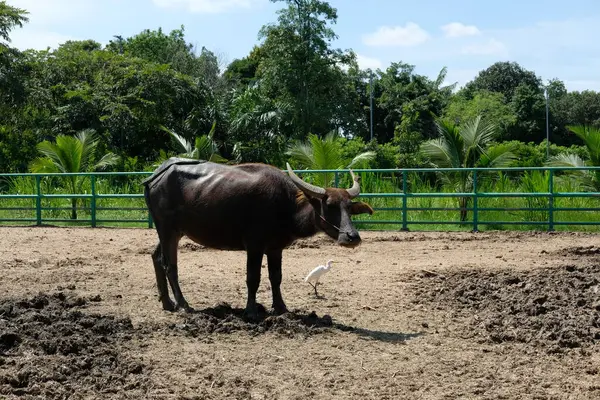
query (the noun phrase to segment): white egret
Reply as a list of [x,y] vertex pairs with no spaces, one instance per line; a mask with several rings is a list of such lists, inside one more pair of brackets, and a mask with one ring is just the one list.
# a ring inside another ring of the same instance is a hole
[[332,266],[333,260],[328,260],[326,265],[320,265],[311,271],[306,277],[304,281],[309,283],[315,289],[315,294],[318,298],[317,288],[319,281],[320,277],[324,274],[329,271]]

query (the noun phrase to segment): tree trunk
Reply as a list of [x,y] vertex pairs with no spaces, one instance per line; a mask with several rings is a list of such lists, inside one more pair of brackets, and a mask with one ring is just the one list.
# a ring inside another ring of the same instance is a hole
[[464,223],[467,219],[468,214],[468,210],[467,210],[469,198],[467,197],[461,197],[459,198],[460,216],[460,221]]
[[71,201],[72,208],[71,213],[71,219],[76,220],[77,218],[77,198],[72,198]]

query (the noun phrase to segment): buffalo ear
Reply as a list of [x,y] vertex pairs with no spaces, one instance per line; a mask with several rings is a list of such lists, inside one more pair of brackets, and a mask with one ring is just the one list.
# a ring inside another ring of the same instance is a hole
[[351,206],[350,207],[350,213],[353,215],[361,214],[365,214],[367,213],[371,215],[375,212],[374,211],[371,207],[371,206],[366,203],[362,202],[352,202]]

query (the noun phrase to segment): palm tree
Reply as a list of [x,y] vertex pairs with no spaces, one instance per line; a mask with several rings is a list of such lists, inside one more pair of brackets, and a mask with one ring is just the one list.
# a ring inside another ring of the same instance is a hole
[[[472,120],[464,122],[460,127],[448,121],[437,119],[436,123],[437,129],[441,137],[423,142],[420,149],[423,155],[437,168],[471,168],[484,166],[489,167],[506,167],[516,158],[509,148],[498,146],[494,151],[490,151],[490,146],[493,142],[497,132],[495,125],[483,119],[480,114]],[[473,184],[472,172],[466,171],[442,173],[444,183],[460,193],[472,192]],[[467,215],[467,207],[471,197],[459,197],[460,221],[466,221]]]
[[[570,153],[561,153],[553,157],[546,163],[548,166],[569,167],[600,166],[600,129],[593,127],[579,125],[577,126],[567,126],[567,128],[580,138],[583,142],[587,149],[589,154],[589,160],[582,159],[579,155]],[[578,176],[583,187],[591,191],[596,191],[600,190],[600,171],[579,170],[570,172],[573,176]]]
[[[365,168],[375,158],[376,153],[372,151],[363,152],[351,159],[345,159],[342,153],[342,148],[337,141],[339,138],[335,132],[331,132],[321,139],[315,134],[310,134],[307,141],[303,142],[298,141],[288,146],[286,154],[290,156],[297,166],[301,168],[314,169],[332,169],[355,168]],[[317,185],[324,187],[330,184],[332,177],[331,173],[318,174],[315,180]]]
[[161,128],[172,136],[179,145],[183,152],[184,153],[177,155],[180,157],[201,160],[205,160],[220,163],[226,163],[228,160],[219,155],[218,145],[214,139],[214,135],[216,124],[215,120],[209,133],[195,138],[194,144],[171,130],[163,126]]
[[[34,159],[29,166],[30,172],[35,173],[70,173],[87,172],[91,170],[98,170],[115,165],[119,162],[119,157],[111,152],[107,153],[101,157],[99,161],[93,163],[95,153],[98,143],[94,130],[90,129],[79,131],[75,136],[65,135],[58,135],[55,144],[45,140],[37,145],[37,149],[44,156]],[[68,176],[68,185],[72,194],[77,194],[81,192],[81,187],[84,180],[82,176],[75,176]],[[71,218],[77,220],[77,198],[71,198],[72,207]]]

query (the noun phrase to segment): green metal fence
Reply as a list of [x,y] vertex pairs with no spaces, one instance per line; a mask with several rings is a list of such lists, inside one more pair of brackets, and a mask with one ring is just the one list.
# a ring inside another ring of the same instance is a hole
[[[362,191],[360,198],[374,206],[374,216],[355,216],[355,222],[359,228],[365,230],[433,230],[456,229],[463,230],[504,229],[543,229],[551,231],[561,229],[600,231],[600,193],[593,186],[600,176],[600,167],[543,167],[539,168],[403,169],[359,169],[354,171],[362,176]],[[132,226],[152,227],[152,222],[144,201],[141,180],[152,172],[119,172],[115,173],[40,174],[0,174],[0,225],[39,225]],[[352,183],[347,170],[297,170],[298,174],[313,183],[321,174],[329,177],[332,186],[347,187]],[[464,183],[456,187],[438,184],[443,181]],[[69,192],[68,187],[77,187],[76,192]]]

